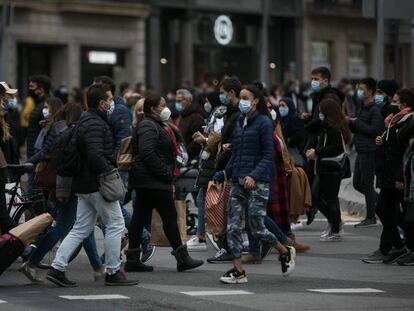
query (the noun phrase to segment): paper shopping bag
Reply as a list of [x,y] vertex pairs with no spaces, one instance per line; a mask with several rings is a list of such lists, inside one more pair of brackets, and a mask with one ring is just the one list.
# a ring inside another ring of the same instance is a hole
[[31,242],[48,227],[53,223],[53,217],[49,213],[45,213],[33,218],[26,222],[10,230],[9,233],[16,238],[25,245],[29,244]]

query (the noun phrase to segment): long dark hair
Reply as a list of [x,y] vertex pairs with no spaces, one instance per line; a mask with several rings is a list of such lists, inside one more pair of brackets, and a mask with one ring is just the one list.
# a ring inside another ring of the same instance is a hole
[[45,126],[45,132],[46,134],[54,123],[61,120],[57,118],[60,116],[57,116],[59,111],[63,107],[63,103],[61,99],[57,97],[51,97],[45,100],[49,107],[49,117]]
[[254,99],[258,99],[258,102],[256,108],[259,113],[268,117],[271,118],[270,112],[268,111],[265,99],[262,91],[259,86],[252,84],[251,85],[247,85],[242,88],[248,91],[253,94]]
[[325,99],[320,102],[319,107],[321,112],[325,115],[326,120],[329,126],[335,127],[339,129],[343,136],[345,143],[348,144],[351,142],[351,133],[348,124],[345,119],[345,117],[341,109],[341,106],[339,102],[332,99]]
[[151,108],[155,108],[158,107],[161,101],[161,96],[157,95],[150,95],[145,98],[143,110],[145,114],[146,115],[148,116],[152,114]]

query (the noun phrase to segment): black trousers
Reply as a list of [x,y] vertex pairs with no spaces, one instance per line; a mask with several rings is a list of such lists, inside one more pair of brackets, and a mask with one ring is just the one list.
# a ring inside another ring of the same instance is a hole
[[173,249],[177,249],[182,243],[177,222],[177,215],[172,192],[167,190],[143,189],[136,189],[136,196],[131,223],[128,231],[129,233],[129,249],[135,249],[140,247],[142,243],[142,235],[144,227],[149,223],[151,223],[152,211],[154,207],[162,218],[164,232]]
[[404,224],[404,228],[406,240],[405,242],[407,247],[412,251],[414,251],[414,203],[408,203],[405,218]]
[[341,216],[339,200],[338,196],[341,182],[342,178],[342,174],[339,172],[331,172],[329,173],[324,173],[319,174],[319,194],[317,202],[317,206],[320,212],[326,217],[332,228],[332,233],[339,233],[341,220]]
[[8,211],[7,212],[7,207],[5,195],[6,173],[6,169],[4,168],[5,169],[0,169],[0,230],[2,234],[6,233],[11,229],[16,226],[10,217]]
[[393,247],[398,248],[402,248],[404,245],[401,239],[398,228],[398,222],[400,214],[400,203],[402,200],[403,192],[398,190],[382,188],[379,195],[377,203],[376,212],[383,226],[380,242],[380,249],[383,254],[387,254]]

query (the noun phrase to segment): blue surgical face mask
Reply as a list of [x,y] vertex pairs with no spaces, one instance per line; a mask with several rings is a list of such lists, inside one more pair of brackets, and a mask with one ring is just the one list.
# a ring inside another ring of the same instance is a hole
[[375,95],[374,100],[375,98],[375,104],[381,107],[385,104],[384,103],[385,97],[382,95]]
[[361,100],[362,101],[364,99],[365,95],[364,91],[359,89],[357,91],[357,99]]
[[325,116],[321,111],[319,114],[319,118],[322,122],[323,121],[325,120]]
[[287,107],[282,107],[278,109],[280,110],[279,111],[282,118],[286,117],[287,116],[289,112],[289,108]]
[[16,98],[10,98],[9,100],[8,98],[7,107],[8,109],[12,109],[16,108],[17,104],[17,102]]
[[250,100],[245,100],[241,99],[239,103],[239,108],[241,112],[245,114],[246,113],[251,109],[252,104]]
[[313,92],[317,92],[320,91],[320,82],[315,80],[312,80],[311,84],[311,88]]
[[229,100],[228,99],[224,93],[220,93],[219,97],[220,101],[223,105],[227,105],[229,104]]
[[175,105],[176,110],[180,113],[183,111],[183,107],[181,103],[180,102],[176,102]]

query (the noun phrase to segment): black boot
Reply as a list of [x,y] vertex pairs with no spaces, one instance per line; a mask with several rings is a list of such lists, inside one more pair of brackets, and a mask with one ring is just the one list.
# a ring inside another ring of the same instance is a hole
[[125,264],[124,269],[126,272],[152,272],[154,267],[143,264],[140,259],[141,249],[137,248],[138,249],[130,249],[125,252],[126,254],[127,260]]
[[202,265],[204,261],[195,259],[189,256],[186,245],[182,245],[170,254],[174,255],[177,261],[177,271],[180,272],[196,268]]

